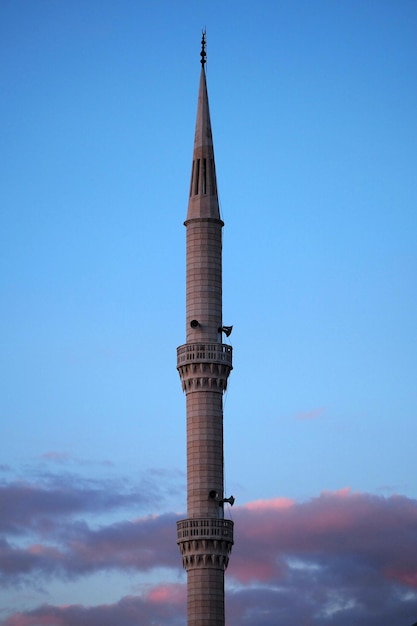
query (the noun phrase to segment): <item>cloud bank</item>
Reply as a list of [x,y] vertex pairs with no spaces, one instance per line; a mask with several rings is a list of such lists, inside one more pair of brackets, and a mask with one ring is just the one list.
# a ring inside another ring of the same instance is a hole
[[[233,507],[235,543],[227,576],[227,623],[231,626],[274,626],[295,624],[305,626],[409,626],[417,621],[417,501],[402,496],[382,497],[344,490],[320,495],[302,503],[280,498]],[[103,522],[103,514],[139,510],[156,491],[152,481],[139,494],[121,488],[121,483],[91,483],[66,476],[61,481],[3,482],[0,487],[0,583],[11,590],[48,583],[57,579],[83,582],[83,577],[105,571],[150,573],[161,567],[179,573],[181,566],[176,544],[176,520],[182,517],[177,513],[123,518],[116,522]],[[185,624],[185,585],[161,581],[111,604],[104,602],[96,606],[77,605],[57,606],[51,603],[23,611],[16,607],[3,616],[0,626],[104,626],[118,624],[126,626],[177,626]],[[100,524],[94,523],[94,515],[102,516]]]

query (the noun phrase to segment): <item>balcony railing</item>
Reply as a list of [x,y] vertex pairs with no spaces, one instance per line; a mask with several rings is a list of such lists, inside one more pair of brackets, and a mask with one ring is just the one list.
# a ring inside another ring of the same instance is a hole
[[178,542],[203,539],[212,539],[225,540],[233,543],[233,521],[229,520],[212,518],[195,518],[183,520],[177,522],[177,538]]
[[198,343],[180,345],[177,349],[177,367],[190,363],[211,362],[228,364],[231,368],[232,364],[232,347],[229,345],[217,343],[206,344]]

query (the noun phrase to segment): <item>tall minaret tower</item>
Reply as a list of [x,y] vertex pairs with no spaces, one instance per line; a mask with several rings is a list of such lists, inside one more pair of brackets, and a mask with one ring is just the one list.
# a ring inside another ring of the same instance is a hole
[[201,69],[188,212],[185,224],[187,230],[186,249],[186,343],[177,348],[177,366],[186,396],[187,426],[187,519],[177,522],[177,539],[188,581],[187,614],[187,626],[225,626],[224,597],[224,575],[233,543],[233,521],[224,519],[224,501],[233,504],[234,498],[224,498],[223,451],[223,395],[232,366],[232,347],[222,343],[222,333],[229,335],[232,327],[224,327],[222,319],[222,232],[223,222],[220,218],[215,169],[214,155],[205,72],[205,32],[202,34]]

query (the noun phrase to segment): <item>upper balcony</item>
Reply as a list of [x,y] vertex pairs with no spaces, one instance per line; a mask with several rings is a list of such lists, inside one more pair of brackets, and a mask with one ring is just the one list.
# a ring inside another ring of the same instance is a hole
[[204,344],[202,343],[190,343],[179,346],[177,349],[177,368],[188,364],[209,363],[214,363],[228,365],[231,370],[232,366],[232,347],[229,345],[217,343]]

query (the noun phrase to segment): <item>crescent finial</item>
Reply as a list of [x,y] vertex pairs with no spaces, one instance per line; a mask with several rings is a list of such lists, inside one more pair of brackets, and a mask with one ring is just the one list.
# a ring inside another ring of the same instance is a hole
[[207,30],[203,29],[202,34],[202,38],[201,43],[202,47],[200,55],[201,57],[201,64],[203,68],[206,62],[206,55],[207,57],[206,50],[206,41],[205,39],[206,31]]

